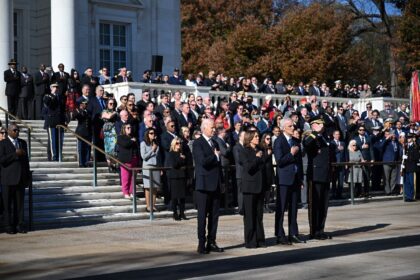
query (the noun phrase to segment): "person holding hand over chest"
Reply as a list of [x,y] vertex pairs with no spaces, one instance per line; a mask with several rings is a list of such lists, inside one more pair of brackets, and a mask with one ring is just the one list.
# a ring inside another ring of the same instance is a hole
[[245,247],[251,249],[251,248],[266,247],[265,242],[265,237],[263,225],[263,215],[264,197],[266,189],[265,179],[265,157],[263,151],[258,149],[259,139],[258,131],[252,130],[246,132],[244,138],[244,148],[239,155],[239,164],[243,167],[242,185],[244,216],[244,229]]

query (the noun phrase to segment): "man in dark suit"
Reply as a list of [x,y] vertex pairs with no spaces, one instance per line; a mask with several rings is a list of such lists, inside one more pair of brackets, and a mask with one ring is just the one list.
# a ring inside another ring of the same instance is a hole
[[239,134],[238,141],[233,147],[233,155],[235,163],[235,169],[237,193],[238,211],[240,215],[243,215],[243,199],[242,190],[241,185],[242,187],[242,181],[243,167],[240,165],[239,160],[239,156],[244,150],[244,145],[243,147],[245,131],[240,131]]
[[337,127],[340,131],[341,136],[341,140],[347,141],[347,124],[347,119],[344,115],[344,111],[342,106],[339,106],[337,110],[337,113],[335,117],[336,125]]
[[4,72],[4,82],[6,82],[6,87],[5,94],[7,97],[8,110],[11,114],[16,115],[17,112],[18,100],[21,84],[20,86],[21,78],[21,74],[17,69],[17,62],[13,59],[12,58],[8,64],[9,65],[9,69],[5,71]]
[[365,127],[368,133],[371,135],[373,131],[373,127],[380,127],[381,131],[383,127],[382,121],[381,123],[379,120],[379,111],[375,109],[376,110],[372,110],[371,114],[371,118],[368,118],[364,120],[365,122]]
[[166,94],[162,94],[160,97],[161,101],[161,103],[157,106],[155,110],[155,114],[159,119],[163,119],[163,111],[169,109],[170,109],[169,98],[170,97]]
[[[92,135],[91,118],[87,110],[87,106],[88,102],[87,100],[83,100],[79,103],[79,108],[76,109],[74,113],[73,118],[77,120],[78,122],[76,129],[76,133],[84,138],[89,141],[91,141]],[[91,149],[90,145],[78,139],[77,141],[78,145],[79,163],[79,167],[87,167],[87,163],[90,159]]]
[[60,98],[64,98],[65,96],[65,92],[67,91],[68,81],[69,77],[70,77],[68,73],[64,71],[65,67],[64,64],[60,63],[58,66],[59,71],[54,73],[52,79],[52,83],[54,83],[58,84],[58,89],[59,87],[58,93],[61,95]]
[[[293,121],[289,118],[285,118],[281,120],[280,127],[284,132],[275,140],[273,150],[274,155],[277,165],[277,172],[279,180],[279,185],[277,189],[277,195],[275,221],[275,234],[277,238],[277,244],[287,245],[292,243],[303,243],[304,241],[299,238],[297,219],[298,199],[301,187],[303,186],[303,177],[302,154],[297,141],[293,137],[294,128]],[[289,237],[287,240],[286,238],[283,226],[284,214],[286,209],[286,205],[288,205],[288,213]]]
[[194,126],[193,120],[190,114],[190,107],[188,103],[185,102],[181,104],[181,109],[180,114],[174,114],[177,116],[178,128],[185,127],[189,128],[191,133],[194,131],[192,131]]
[[26,66],[22,66],[21,77],[21,90],[19,96],[18,106],[18,110],[17,114],[20,119],[34,119],[33,115],[33,111],[34,111],[32,107],[34,95],[34,81],[32,75],[29,74]]
[[[103,98],[104,90],[102,86],[97,86],[95,92],[95,96],[90,98],[88,104],[87,110],[90,116],[92,121],[93,139],[93,144],[103,149],[104,149],[104,140],[101,135],[101,131],[104,123],[101,117],[103,111],[106,107],[106,103]],[[96,161],[105,161],[105,155],[95,150]]]
[[[44,96],[45,114],[45,122],[44,126],[47,130],[48,134],[48,160],[57,161],[59,160],[59,145],[62,149],[64,135],[64,131],[62,129],[56,128],[57,125],[61,125],[65,124],[65,112],[61,95],[57,92],[59,91],[58,84],[51,84],[50,88],[52,93]],[[62,141],[59,143],[59,139]]]
[[[216,237],[219,214],[220,196],[221,172],[220,151],[216,144],[212,139],[214,132],[214,121],[210,119],[204,119],[201,125],[202,136],[193,142],[193,155],[195,164],[196,186],[196,197],[198,212],[198,238],[199,242],[197,250],[198,254],[205,254],[211,251],[217,252],[221,252],[225,251],[216,244]],[[208,216],[207,227],[207,246],[205,246],[206,238],[206,222]]]
[[81,85],[89,85],[90,89],[90,93],[89,97],[94,97],[96,92],[96,88],[99,84],[99,78],[93,75],[93,70],[91,67],[87,67],[85,70],[84,74],[82,76],[81,81]]
[[39,69],[40,70],[33,74],[34,78],[35,90],[35,96],[33,101],[34,115],[34,120],[38,120],[42,119],[41,110],[42,112],[43,104],[43,100],[44,96],[50,93],[49,87],[50,79],[50,78],[48,74],[45,70],[46,68],[44,64],[41,64]]
[[127,75],[127,69],[126,67],[122,67],[120,70],[120,72],[117,77],[115,81],[115,83],[132,82],[134,82],[133,81],[132,77]]
[[177,68],[175,68],[172,76],[169,78],[168,83],[172,85],[185,85],[185,81],[182,76],[179,75],[180,70]]
[[[219,148],[220,152],[220,159],[222,168],[223,188],[225,192],[225,196],[228,196],[227,191],[227,187],[229,183],[229,178],[234,175],[233,170],[228,167],[233,163],[233,159],[232,148],[226,141],[227,137],[227,131],[222,127],[216,128],[216,135],[212,138],[217,144]],[[224,206],[227,207],[237,203],[237,201],[230,201],[228,205]],[[233,195],[234,200],[236,195]],[[224,200],[227,201],[227,199]]]
[[[358,135],[355,136],[354,139],[356,142],[357,149],[361,151],[364,160],[367,161],[374,161],[374,153],[373,146],[371,141],[371,137],[366,133],[366,130],[364,126],[360,126],[358,129]],[[370,181],[371,167],[369,166],[364,166],[363,169],[363,182],[364,180],[363,187],[363,194],[361,195],[367,196],[369,195],[370,185]]]
[[316,239],[322,240],[331,238],[331,236],[324,232],[325,224],[328,210],[329,198],[329,191],[331,176],[330,163],[334,160],[332,151],[330,145],[324,132],[324,123],[321,117],[317,116],[310,121],[312,132],[303,140],[304,148],[308,157],[308,161],[307,176],[309,184],[309,199],[308,203],[310,230],[310,237]]
[[25,141],[19,138],[19,128],[13,123],[9,125],[7,138],[0,142],[1,183],[4,206],[4,214],[6,233],[10,234],[21,233],[26,233],[26,229],[24,227],[24,201],[25,187],[29,186],[30,182],[30,175],[27,145]]
[[[333,167],[332,174],[332,194],[333,198],[338,199],[342,199],[342,194],[344,179],[344,166],[337,166]],[[339,129],[333,132],[333,138],[330,142],[335,155],[335,162],[341,163],[346,161],[346,147],[344,142],[340,140],[341,136]]]
[[315,79],[312,83],[312,84],[309,88],[309,95],[322,96],[324,95],[320,93],[322,92],[321,91],[318,85],[316,80]]

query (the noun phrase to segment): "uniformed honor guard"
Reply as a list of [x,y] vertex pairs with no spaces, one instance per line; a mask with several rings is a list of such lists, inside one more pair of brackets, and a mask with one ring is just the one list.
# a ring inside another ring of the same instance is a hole
[[415,174],[419,169],[419,165],[420,156],[419,149],[416,143],[415,144],[416,135],[412,133],[407,133],[407,142],[404,151],[402,167],[402,171],[404,179],[403,183],[404,191],[404,202],[410,202],[415,201]]
[[304,140],[304,147],[308,157],[308,166],[307,173],[309,184],[308,209],[310,229],[310,237],[314,239],[331,239],[330,235],[325,233],[324,231],[328,208],[329,200],[329,190],[331,174],[331,168],[330,164],[333,160],[333,154],[326,136],[324,132],[324,122],[322,116],[318,115],[310,120],[311,129],[312,131]]
[[[87,110],[87,106],[88,102],[86,99],[80,99],[78,103],[79,107],[74,112],[73,118],[78,121],[77,127],[75,132],[80,136],[84,138],[88,141],[92,141],[92,131],[91,118]],[[77,140],[78,144],[77,147],[79,158],[79,167],[87,167],[87,163],[90,159],[91,149],[90,145],[79,139]]]
[[53,161],[59,161],[59,144],[62,148],[63,143],[64,131],[55,126],[65,124],[64,119],[65,121],[64,106],[63,108],[62,97],[58,92],[58,84],[55,83],[50,85],[51,93],[44,96],[43,100],[45,107],[45,123],[44,127],[47,129],[48,135],[48,160]]

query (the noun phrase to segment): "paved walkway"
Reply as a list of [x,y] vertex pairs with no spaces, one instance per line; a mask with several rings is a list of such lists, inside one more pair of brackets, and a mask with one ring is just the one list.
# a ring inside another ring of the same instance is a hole
[[[333,234],[334,239],[326,241],[310,241],[306,244],[286,246],[275,245],[274,233],[274,214],[265,214],[264,219],[268,247],[261,249],[243,249],[243,225],[241,216],[222,216],[219,224],[218,244],[226,248],[226,252],[200,256],[195,253],[196,245],[196,219],[179,222],[168,220],[120,222],[74,228],[55,229],[32,232],[25,235],[10,236],[5,234],[0,234],[0,279],[56,279],[86,277],[93,279],[178,279],[182,278],[211,279],[367,279],[420,279],[420,202],[406,203],[399,201],[383,201],[352,206],[330,207],[326,230]],[[302,234],[308,234],[307,214],[306,210],[299,210],[299,226]]]

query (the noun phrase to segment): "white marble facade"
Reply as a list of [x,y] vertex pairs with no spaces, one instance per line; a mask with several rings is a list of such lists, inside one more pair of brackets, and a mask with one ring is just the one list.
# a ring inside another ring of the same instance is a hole
[[[59,63],[64,63],[67,73],[71,68],[75,68],[82,72],[88,65],[99,71],[105,55],[101,58],[101,49],[110,56],[110,69],[114,68],[113,61],[117,61],[116,56],[122,52],[125,56],[125,64],[132,72],[135,80],[139,80],[144,70],[151,68],[151,55],[163,55],[163,73],[171,73],[175,67],[181,68],[181,53],[180,0],[0,0],[0,65],[6,70],[9,59],[16,56],[19,64],[18,69],[23,65],[28,66],[31,72],[35,71],[41,63],[52,66],[56,69]],[[111,46],[106,51],[100,43],[100,32],[101,24],[108,26],[112,31],[115,25],[117,32],[109,34],[112,41],[116,33],[122,34],[119,28],[124,29],[121,39],[124,43],[122,47]],[[4,94],[5,84],[2,78],[0,84],[0,106],[7,108],[7,103]]]

